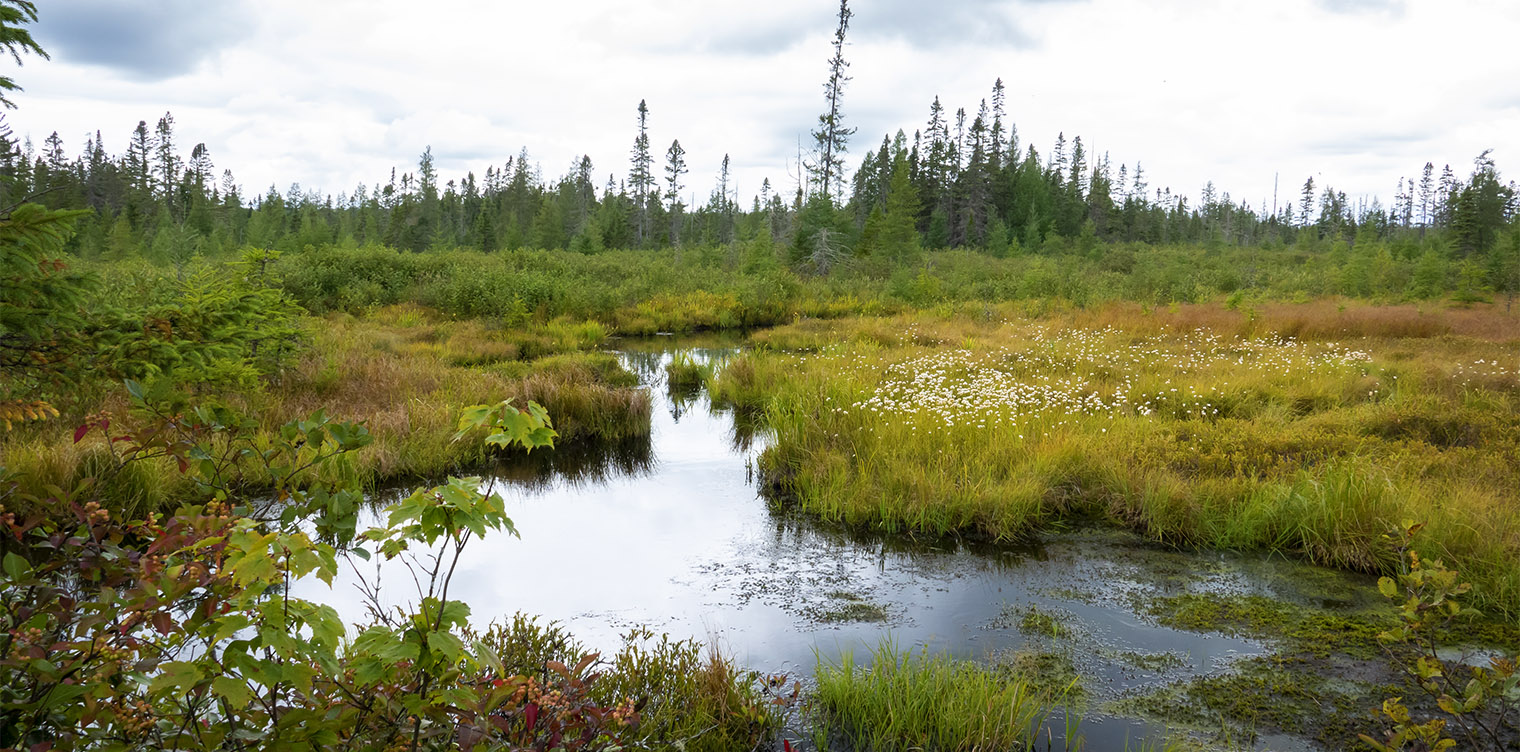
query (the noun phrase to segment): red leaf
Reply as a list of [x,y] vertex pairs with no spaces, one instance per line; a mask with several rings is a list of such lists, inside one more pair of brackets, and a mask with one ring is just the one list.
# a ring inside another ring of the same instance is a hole
[[784,738],[783,741],[784,752],[793,752],[793,748],[789,740]]
[[183,458],[176,458],[178,463],[179,472],[182,474],[186,473],[188,470],[188,462]]
[[109,430],[110,422],[109,418],[103,418],[99,424],[103,432]]
[[536,723],[539,712],[539,706],[535,703],[530,703],[525,706],[524,711],[527,731],[532,732]]
[[78,444],[88,433],[91,427],[87,424],[76,427],[73,436],[73,443]]
[[172,623],[168,613],[160,611],[154,614],[152,618],[153,625],[162,635],[168,635],[172,628]]

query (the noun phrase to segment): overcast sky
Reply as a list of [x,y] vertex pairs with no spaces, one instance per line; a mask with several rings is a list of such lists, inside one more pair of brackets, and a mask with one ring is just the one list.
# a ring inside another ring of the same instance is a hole
[[[823,0],[700,0],[540,2],[513,0],[41,0],[35,35],[53,59],[1,63],[25,89],[7,117],[15,131],[38,144],[56,129],[74,155],[97,128],[111,153],[122,154],[135,123],[173,111],[183,154],[199,141],[248,191],[299,184],[333,194],[386,180],[393,166],[410,171],[430,144],[444,181],[501,164],[525,147],[550,180],[564,174],[575,156],[589,154],[601,182],[626,174],[638,101],[649,101],[651,141],[660,157],[674,137],[687,149],[689,192],[706,198],[725,152],[730,154],[746,200],[765,178],[791,191],[790,164],[821,110],[837,4]],[[1150,184],[1197,196],[1206,180],[1255,206],[1272,200],[1274,173],[1281,173],[1280,196],[1294,196],[1309,174],[1350,194],[1391,196],[1400,176],[1415,176],[1427,160],[1468,175],[1473,156],[1490,147],[1506,179],[1520,173],[1520,1],[1484,0],[855,0],[846,56],[853,77],[844,94],[845,123],[860,128],[850,145],[850,167],[888,131],[921,129],[933,98],[973,113],[999,76],[1008,87],[1008,111],[1024,142],[1047,154],[1059,131],[1120,163],[1143,161]]]

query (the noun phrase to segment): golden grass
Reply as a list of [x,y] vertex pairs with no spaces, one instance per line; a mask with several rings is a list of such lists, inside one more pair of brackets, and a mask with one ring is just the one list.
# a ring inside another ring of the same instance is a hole
[[[818,516],[885,530],[1018,538],[1062,517],[1095,515],[1173,544],[1296,552],[1320,563],[1367,571],[1385,571],[1395,560],[1383,533],[1405,518],[1428,521],[1421,548],[1464,571],[1487,606],[1514,617],[1520,609],[1520,366],[1520,339],[1454,335],[1453,331],[1487,332],[1483,317],[1466,312],[1442,318],[1443,326],[1422,328],[1418,313],[1363,311],[1343,320],[1385,335],[1323,341],[1286,339],[1218,306],[1144,315],[1139,309],[1050,312],[1031,320],[964,312],[795,324],[759,334],[757,350],[733,361],[717,378],[713,396],[722,402],[763,408],[777,439],[761,460],[769,480]],[[1297,329],[1298,333],[1346,330],[1337,319]],[[1305,320],[1340,309],[1313,306],[1294,310]],[[1134,327],[1119,324],[1125,311],[1140,314]],[[1217,318],[1223,331],[1203,325]]]
[[[451,442],[461,407],[510,399],[539,402],[548,410],[564,443],[582,440],[621,440],[649,432],[649,400],[611,355],[586,351],[602,343],[606,333],[599,325],[557,321],[527,329],[494,328],[478,321],[456,321],[414,305],[385,307],[362,320],[341,313],[310,321],[314,347],[291,369],[258,391],[217,396],[257,419],[266,430],[322,410],[332,419],[363,422],[375,437],[374,443],[329,470],[370,483],[443,474],[483,462],[487,451],[479,442]],[[67,489],[103,468],[104,443],[97,432],[77,446],[72,443],[72,427],[54,424],[47,429],[8,435],[0,449],[0,462],[20,475],[25,489],[40,493],[48,484]],[[108,494],[122,509],[152,509],[181,499],[188,486],[169,463],[148,463],[118,480]],[[113,417],[116,432],[130,429],[125,401],[115,397],[101,408]],[[528,352],[538,353],[534,360],[514,359]]]

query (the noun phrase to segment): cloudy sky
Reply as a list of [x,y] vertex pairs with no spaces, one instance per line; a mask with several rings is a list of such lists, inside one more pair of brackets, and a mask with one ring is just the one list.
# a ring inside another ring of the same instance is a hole
[[[24,88],[7,120],[38,144],[56,129],[74,153],[97,128],[112,153],[121,154],[135,123],[173,111],[184,153],[198,141],[250,191],[296,183],[334,194],[385,180],[393,166],[409,171],[430,144],[444,180],[504,162],[525,146],[548,178],[563,175],[576,155],[589,154],[600,177],[626,173],[639,99],[649,101],[652,142],[660,154],[677,137],[687,150],[689,191],[705,197],[727,152],[747,198],[765,177],[790,190],[796,147],[823,108],[822,88],[838,4],[824,0],[585,0],[564,3],[488,0],[41,0],[35,35],[53,58],[2,63]],[[1143,161],[1151,184],[1196,196],[1206,180],[1254,205],[1272,201],[1274,174],[1281,173],[1281,196],[1293,196],[1309,174],[1352,195],[1391,195],[1400,176],[1414,176],[1427,160],[1468,173],[1473,156],[1489,147],[1508,178],[1520,173],[1520,2],[1501,0],[856,0],[846,55],[853,77],[844,94],[846,124],[857,126],[851,165],[889,131],[922,127],[933,97],[973,113],[999,76],[1008,87],[1008,110],[1023,140],[1046,152],[1060,131],[1120,164]]]

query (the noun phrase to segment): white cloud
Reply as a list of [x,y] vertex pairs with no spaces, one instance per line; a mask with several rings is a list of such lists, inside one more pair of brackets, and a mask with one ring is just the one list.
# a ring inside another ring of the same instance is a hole
[[[582,153],[591,155],[599,180],[626,173],[639,99],[651,107],[651,141],[661,155],[674,137],[688,150],[690,192],[705,197],[727,152],[746,196],[766,177],[789,192],[796,142],[817,120],[837,4],[815,0],[776,0],[764,4],[675,0],[651,4],[593,0],[572,4],[446,0],[426,6],[392,0],[266,1],[255,15],[228,16],[225,4],[197,3],[183,16],[155,16],[214,30],[162,60],[118,54],[119,63],[78,54],[79,34],[59,7],[95,7],[104,15],[141,5],[121,0],[63,0],[42,7],[39,34],[55,61],[30,60],[15,76],[27,88],[9,122],[38,141],[56,128],[74,149],[97,128],[117,153],[135,124],[173,110],[185,149],[199,141],[251,191],[296,183],[334,193],[385,180],[393,166],[409,171],[430,144],[445,180],[504,163],[524,146],[552,179]],[[968,0],[930,5],[899,0],[857,0],[846,54],[853,78],[844,95],[847,124],[861,127],[850,148],[852,162],[879,143],[884,132],[922,127],[932,97],[973,113],[998,76],[1008,85],[1008,110],[1024,142],[1046,152],[1059,131],[1120,162],[1144,161],[1151,184],[1195,195],[1208,179],[1240,200],[1269,202],[1274,174],[1288,187],[1311,175],[1350,194],[1391,193],[1399,177],[1414,175],[1427,159],[1464,172],[1473,155],[1491,146],[1502,170],[1520,160],[1520,108],[1512,94],[1520,62],[1506,50],[1520,23],[1520,5],[1496,0],[1282,0],[1270,4],[1187,0]]]

